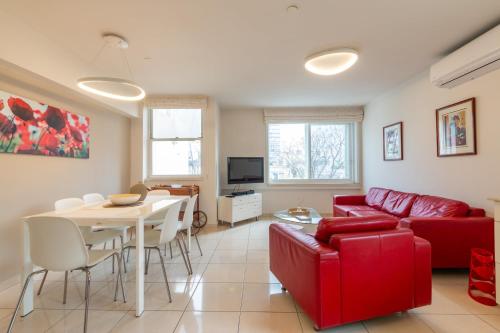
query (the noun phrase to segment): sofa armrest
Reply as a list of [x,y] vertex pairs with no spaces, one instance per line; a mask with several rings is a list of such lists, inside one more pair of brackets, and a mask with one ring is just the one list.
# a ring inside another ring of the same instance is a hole
[[341,301],[338,296],[340,292],[340,282],[339,255],[337,251],[331,248],[327,244],[317,241],[313,236],[296,229],[289,225],[274,222],[269,229],[269,244],[270,268],[272,272],[300,305],[319,328],[333,326],[341,322]]
[[430,241],[432,248],[432,262],[434,268],[465,268],[469,266],[470,254],[470,249],[476,247],[485,249],[494,252],[494,222],[492,218],[488,217],[410,217],[399,220],[401,227],[406,227],[412,229],[415,235]]
[[336,205],[366,205],[365,199],[366,195],[335,195],[333,199],[333,204]]

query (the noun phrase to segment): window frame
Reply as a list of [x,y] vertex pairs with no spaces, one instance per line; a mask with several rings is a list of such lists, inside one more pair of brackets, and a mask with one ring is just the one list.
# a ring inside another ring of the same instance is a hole
[[[266,154],[267,160],[266,167],[267,183],[269,186],[292,185],[296,186],[299,185],[331,185],[328,187],[356,187],[360,185],[360,137],[361,127],[359,122],[351,121],[309,120],[311,121],[270,121],[266,123]],[[348,138],[347,160],[349,161],[349,171],[350,177],[346,179],[315,179],[311,178],[303,179],[295,179],[273,180],[270,176],[270,160],[271,162],[269,147],[269,126],[278,124],[305,124],[305,136],[306,162],[309,178],[311,173],[311,125],[349,125],[350,127]]]
[[[205,108],[201,106],[179,106],[148,107],[147,110],[148,123],[147,128],[148,133],[147,134],[147,180],[199,180],[203,178],[204,144],[204,138],[203,133]],[[152,152],[153,151],[152,147],[154,142],[164,142],[166,141],[173,141],[178,142],[187,141],[191,142],[196,141],[200,141],[200,170],[199,174],[193,175],[153,175],[152,164],[153,159]],[[200,123],[201,121],[200,137],[194,138],[169,138],[165,139],[153,137],[153,112],[157,109],[194,109],[201,110]]]

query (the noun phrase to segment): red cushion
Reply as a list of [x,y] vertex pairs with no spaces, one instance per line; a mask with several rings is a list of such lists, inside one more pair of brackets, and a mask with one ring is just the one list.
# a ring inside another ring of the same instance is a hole
[[334,205],[334,210],[335,216],[346,216],[350,215],[348,213],[352,211],[356,211],[360,210],[367,211],[376,211],[375,209],[369,206],[363,205]]
[[360,232],[392,229],[396,228],[398,224],[398,220],[388,217],[372,216],[374,217],[358,217],[324,218],[320,220],[316,233],[315,238],[320,241],[325,242],[329,242],[331,235],[336,234],[356,232]]
[[396,191],[390,191],[382,206],[382,210],[393,215],[400,217],[407,217],[409,214],[413,204],[416,199],[419,195],[412,193],[408,193]]
[[372,207],[380,210],[381,209],[386,198],[390,191],[389,189],[379,188],[377,188],[373,187],[375,188],[370,188],[370,189],[366,195],[366,196],[365,200],[368,205]]
[[419,217],[459,217],[466,216],[469,210],[469,206],[465,203],[460,201],[453,200],[435,196],[423,195],[417,198],[413,204],[412,208],[409,215]]
[[348,216],[353,217],[364,217],[381,216],[395,218],[394,216],[385,212],[377,210],[369,211],[359,210],[355,210],[357,211],[350,211],[348,215]]

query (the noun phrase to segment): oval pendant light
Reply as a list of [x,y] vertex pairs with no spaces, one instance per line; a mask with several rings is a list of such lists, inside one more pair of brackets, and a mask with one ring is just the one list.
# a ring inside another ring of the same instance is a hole
[[343,49],[329,50],[309,56],[306,60],[305,65],[306,70],[314,74],[326,76],[338,74],[352,67],[358,61],[358,52],[352,49],[347,49]]
[[[79,88],[90,93],[100,96],[117,100],[128,101],[138,101],[143,99],[146,95],[144,89],[136,83],[130,80],[120,78],[99,76],[95,76],[93,77],[84,77],[77,80],[77,84]],[[104,34],[103,37],[107,46],[123,50],[127,49],[129,45],[125,38],[115,34]],[[128,61],[125,54],[123,52],[122,54],[130,76],[132,75]],[[102,47],[101,49],[95,58],[97,58],[102,50]]]

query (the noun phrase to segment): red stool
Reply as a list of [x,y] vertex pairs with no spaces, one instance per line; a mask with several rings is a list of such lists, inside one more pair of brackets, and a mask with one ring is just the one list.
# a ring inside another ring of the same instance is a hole
[[472,248],[471,253],[469,283],[468,293],[471,298],[482,304],[490,306],[496,306],[495,287],[495,265],[493,253],[487,250],[479,248]]

